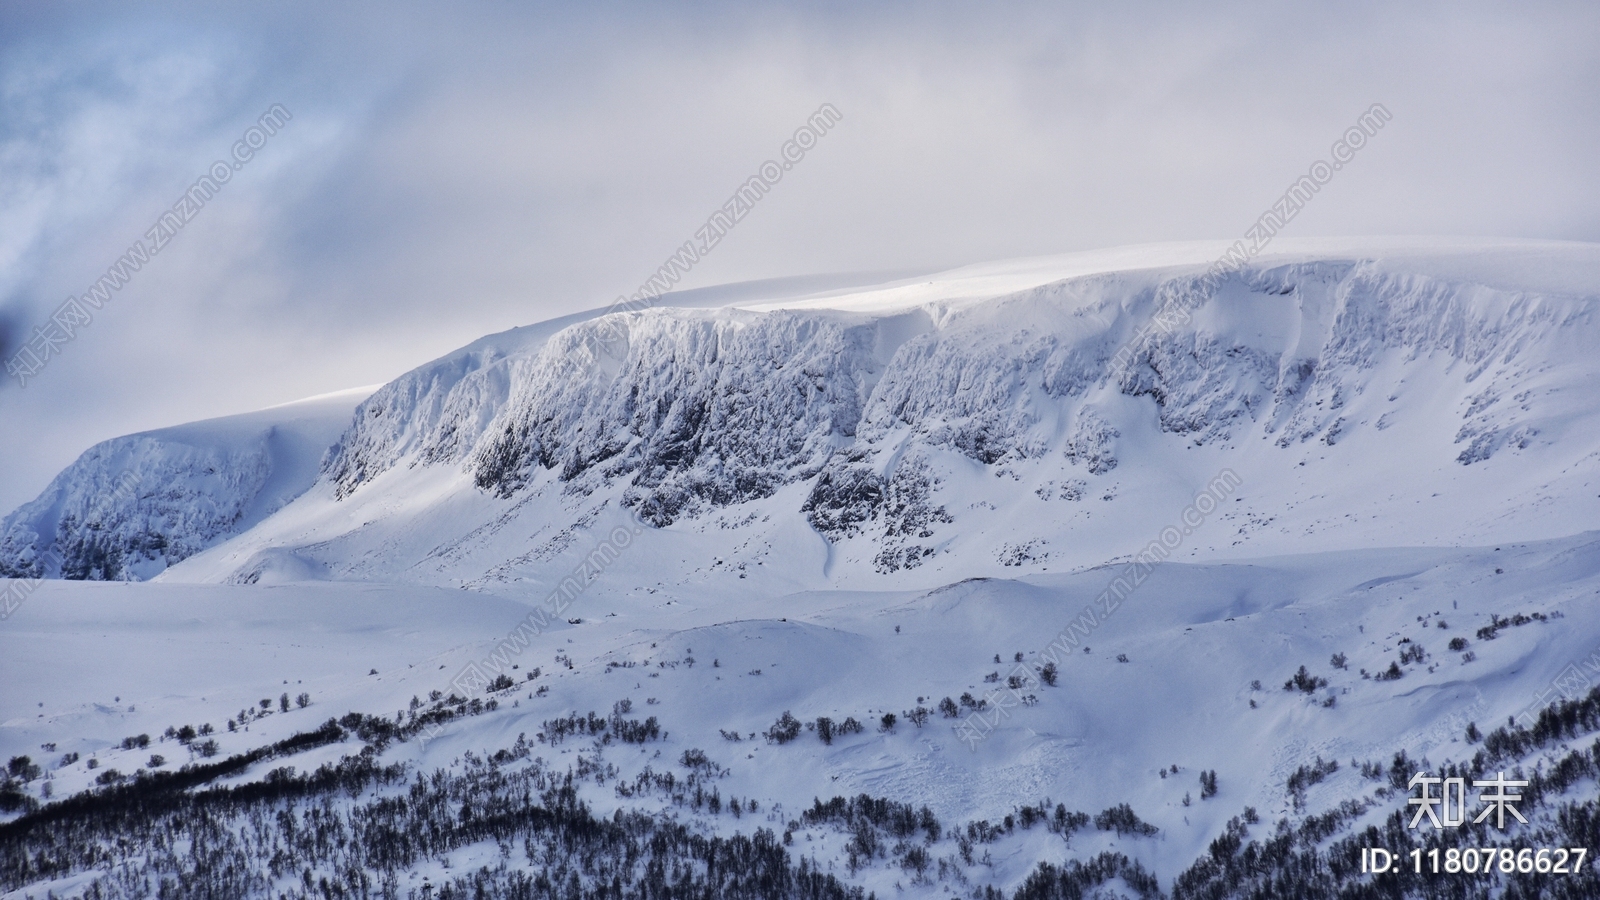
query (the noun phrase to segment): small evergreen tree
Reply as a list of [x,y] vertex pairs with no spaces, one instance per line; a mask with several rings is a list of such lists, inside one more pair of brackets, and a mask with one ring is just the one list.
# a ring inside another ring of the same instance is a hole
[[764,734],[768,741],[779,744],[785,744],[795,739],[801,730],[801,723],[787,709],[773,725]]
[[814,727],[821,741],[826,745],[831,745],[834,734],[834,723],[829,717],[818,717],[815,722]]

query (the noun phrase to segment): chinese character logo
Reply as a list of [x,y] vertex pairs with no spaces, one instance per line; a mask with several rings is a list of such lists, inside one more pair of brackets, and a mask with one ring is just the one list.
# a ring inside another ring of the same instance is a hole
[[[1408,827],[1415,830],[1425,817],[1435,829],[1458,827],[1466,822],[1467,811],[1466,796],[1466,779],[1461,777],[1440,778],[1431,776],[1427,773],[1417,773],[1409,780],[1408,789],[1419,789],[1419,795],[1408,800],[1408,806],[1416,807]],[[1473,780],[1473,787],[1489,789],[1480,794],[1478,800],[1483,807],[1472,821],[1476,824],[1481,823],[1493,813],[1497,829],[1504,830],[1506,813],[1524,825],[1528,822],[1514,805],[1523,798],[1521,794],[1509,792],[1508,788],[1526,787],[1530,782],[1508,780],[1501,771],[1494,780]],[[1436,785],[1441,789],[1436,797],[1432,791]]]

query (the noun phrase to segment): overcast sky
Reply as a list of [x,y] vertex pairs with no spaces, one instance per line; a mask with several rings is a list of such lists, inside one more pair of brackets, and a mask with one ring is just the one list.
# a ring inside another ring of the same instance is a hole
[[30,385],[0,387],[0,513],[29,498],[89,444],[120,434],[249,409],[389,378],[486,333],[604,304],[643,280],[824,102],[845,116],[690,276],[689,286],[798,274],[917,269],[1134,243],[1238,236],[1374,102],[1392,111],[1392,120],[1284,232],[1291,235],[1460,234],[1600,241],[1600,5],[1440,4],[1167,5],[695,4],[686,6],[300,3],[106,6],[0,1],[0,339],[6,355],[67,296],[82,293],[275,103],[293,116]]

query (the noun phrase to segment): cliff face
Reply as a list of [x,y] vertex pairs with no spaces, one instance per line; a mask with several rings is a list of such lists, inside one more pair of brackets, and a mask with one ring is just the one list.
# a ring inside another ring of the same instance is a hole
[[369,392],[364,389],[263,411],[112,439],[92,447],[53,480],[39,497],[11,513],[0,527],[0,576],[92,580],[143,580],[255,524],[303,493],[316,481],[322,456],[348,424],[352,406]]
[[[1230,467],[1262,486],[1222,547],[1345,529],[1344,545],[1367,545],[1348,509],[1368,496],[1450,497],[1481,481],[1504,497],[1473,500],[1470,522],[1430,512],[1415,523],[1385,512],[1384,535],[1454,541],[1494,534],[1499,512],[1548,494],[1558,506],[1567,480],[1590,478],[1597,413],[1582,399],[1598,373],[1600,272],[1584,256],[1554,279],[1540,255],[1511,247],[1494,256],[1390,259],[1326,253],[1267,261],[1212,282],[1199,264],[1098,271],[1000,291],[981,278],[850,293],[780,306],[669,308],[563,320],[491,337],[396,379],[363,402],[324,462],[302,533],[256,535],[250,552],[311,546],[309,564],[346,576],[462,581],[526,577],[557,556],[606,509],[630,511],[650,527],[729,531],[729,548],[768,546],[775,523],[791,520],[842,552],[828,561],[878,574],[920,567],[938,555],[968,552],[980,572],[1000,559],[1059,560],[1069,546],[1112,548],[1149,532],[1148,509]],[[72,571],[130,578],[129,564],[84,562],[108,554],[169,565],[258,521],[245,512],[275,470],[267,434],[220,446],[135,436],[95,448],[42,497],[8,519],[2,565],[25,572],[41,545],[76,546]],[[138,500],[94,507],[106,478],[130,464],[142,473]]]

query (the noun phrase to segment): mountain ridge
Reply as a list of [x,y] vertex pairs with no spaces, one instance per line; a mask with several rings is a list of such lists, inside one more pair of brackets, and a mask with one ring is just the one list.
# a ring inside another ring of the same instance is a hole
[[[1026,565],[1090,565],[1139,545],[1155,524],[1142,505],[1175,506],[1222,465],[1296,489],[1299,497],[1239,508],[1232,541],[1196,553],[1275,552],[1312,533],[1341,546],[1380,546],[1399,532],[1442,543],[1499,538],[1505,511],[1533,502],[1558,510],[1543,525],[1573,533],[1592,522],[1596,459],[1575,435],[1594,432],[1580,390],[1596,373],[1583,348],[1595,342],[1600,246],[1578,244],[1400,239],[1292,243],[1219,280],[1202,275],[1213,244],[1165,245],[969,267],[940,275],[777,298],[753,290],[700,298],[704,304],[573,316],[488,337],[393,380],[363,401],[296,508],[162,576],[206,581],[259,577],[264,559],[298,559],[292,570],[329,577],[488,586],[554,578],[589,531],[634,516],[653,531],[717,532],[670,573],[677,581],[766,566],[778,543],[824,545],[820,570],[791,573],[803,585],[902,571],[943,558],[939,576],[952,579]],[[1455,520],[1428,512],[1362,530],[1332,494],[1417,489],[1413,506],[1482,481],[1495,501]],[[1377,476],[1359,453],[1404,445],[1403,477]],[[1193,311],[1185,326],[1155,327],[1173,303]],[[1298,490],[1314,464],[1335,490]],[[999,536],[1006,515],[1021,516],[1029,535]]]

